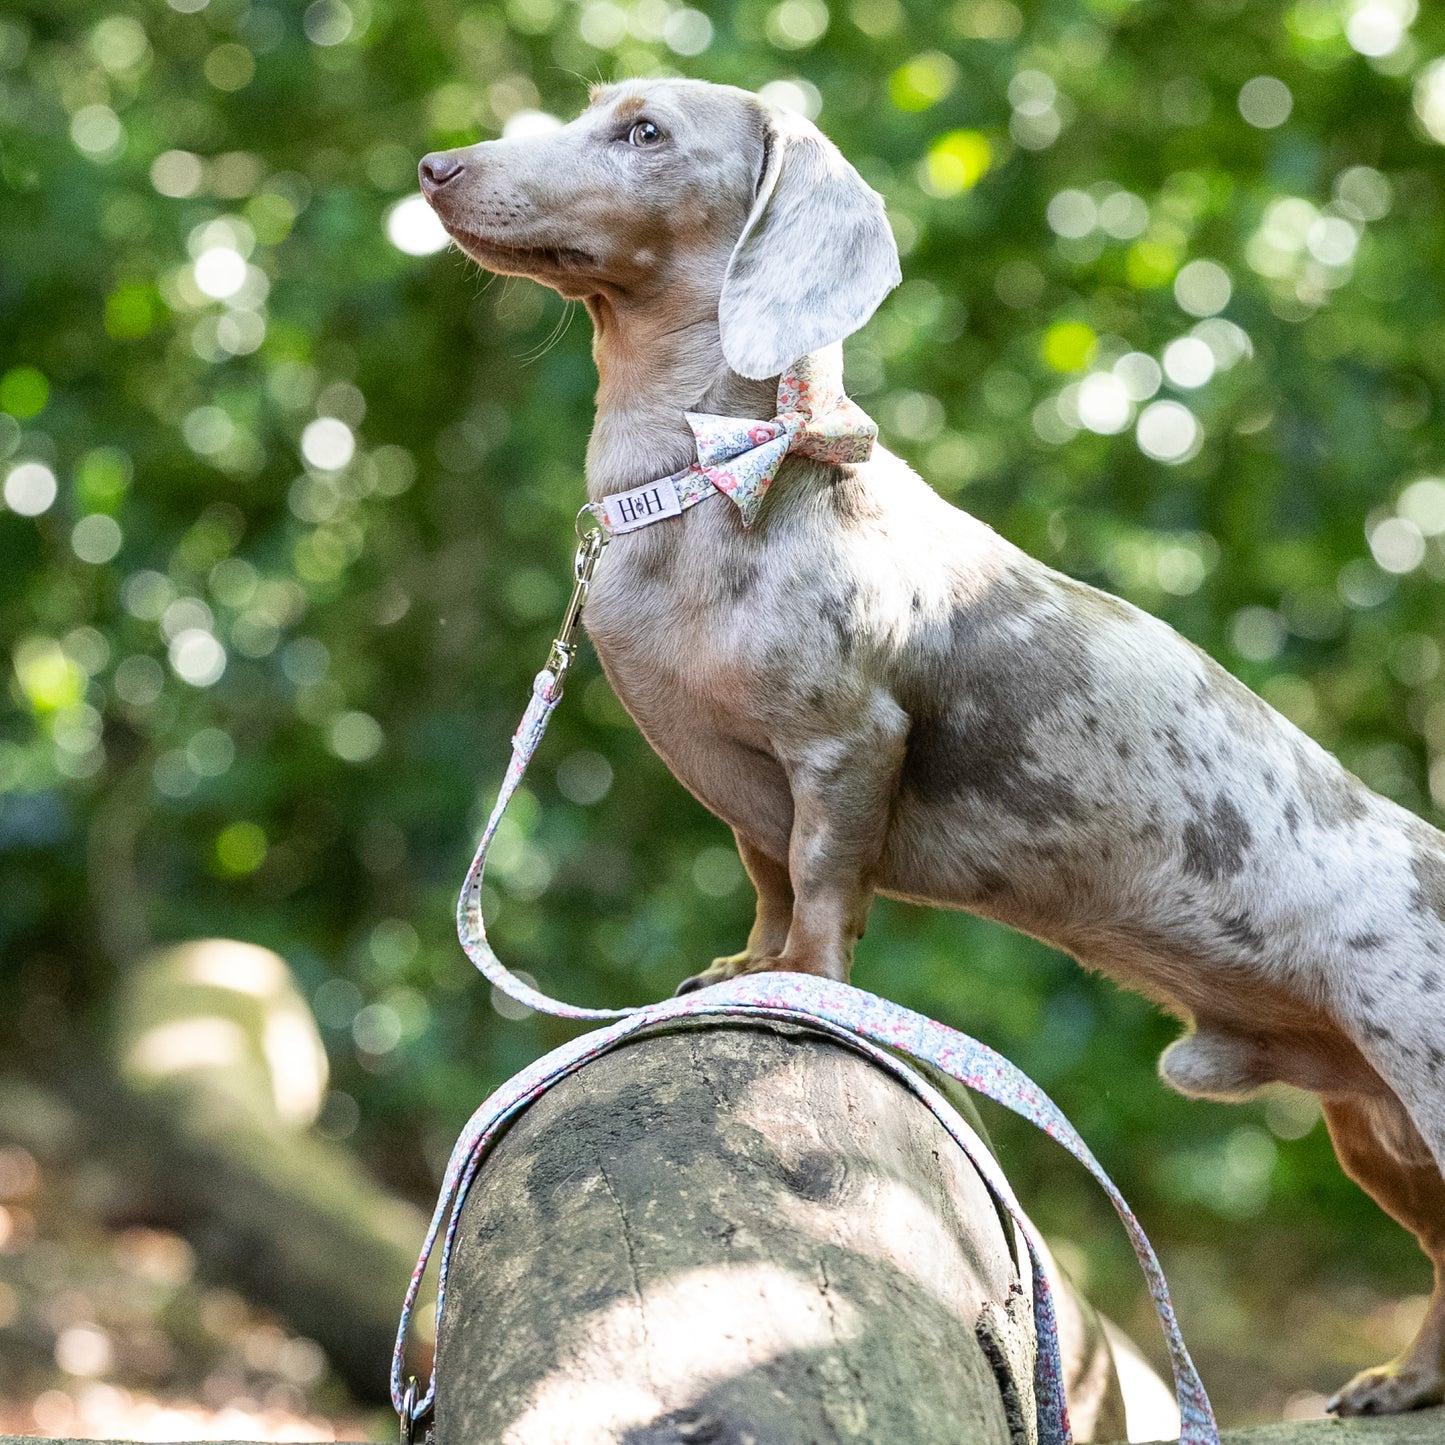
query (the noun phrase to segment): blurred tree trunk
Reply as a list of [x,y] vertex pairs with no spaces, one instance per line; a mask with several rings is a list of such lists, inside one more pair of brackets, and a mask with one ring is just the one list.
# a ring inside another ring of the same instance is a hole
[[425,1228],[421,1211],[383,1190],[343,1147],[310,1133],[261,1127],[226,1099],[168,1094],[118,1100],[114,1117],[123,1121],[124,1137],[111,1139],[108,1150],[125,1155],[125,1170],[139,1181],[147,1210],[189,1238],[204,1274],[227,1282],[256,1303],[274,1310],[299,1332],[318,1342],[356,1397],[376,1402],[384,1401],[397,1318]]
[[91,1205],[111,1229],[142,1225],[174,1230],[191,1243],[203,1278],[234,1288],[322,1346],[333,1366],[360,1400],[384,1402],[390,1354],[399,1309],[425,1226],[421,1212],[378,1186],[343,1147],[304,1131],[282,1131],[228,1098],[204,1091],[139,1092],[123,1078],[93,1061],[74,1061],[49,1082],[0,1075],[0,1137],[23,1145],[42,1160],[88,1170]]
[[380,1403],[387,1398],[387,1377],[399,1310],[426,1226],[422,1212],[380,1186],[343,1145],[323,1138],[310,1128],[326,1088],[326,1058],[308,1007],[279,955],[235,940],[213,939],[178,945],[125,964],[116,984],[110,1061],[87,1054],[54,1061],[44,1088],[8,1089],[0,1116],[5,1131],[45,1158],[58,1148],[56,1117],[66,1120],[64,1154],[106,1166],[107,1187],[96,1203],[109,1225],[150,1224],[173,1229],[191,1242],[203,1275],[282,1315],[294,1329],[318,1342],[357,1398]]

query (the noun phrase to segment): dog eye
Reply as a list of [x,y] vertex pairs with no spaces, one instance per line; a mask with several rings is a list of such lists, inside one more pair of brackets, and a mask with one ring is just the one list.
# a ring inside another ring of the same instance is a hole
[[628,134],[628,143],[636,147],[646,147],[655,145],[664,139],[663,133],[652,121],[644,120],[634,124]]

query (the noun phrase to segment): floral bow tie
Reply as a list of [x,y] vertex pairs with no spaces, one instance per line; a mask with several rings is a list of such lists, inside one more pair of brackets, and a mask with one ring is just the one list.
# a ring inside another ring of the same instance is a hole
[[752,420],[689,412],[684,415],[695,436],[698,460],[683,471],[644,486],[605,497],[595,508],[608,532],[627,532],[671,516],[720,490],[738,506],[745,528],[754,524],[767,491],[786,455],[792,453],[835,465],[868,461],[878,431],[875,422],[842,391],[841,362],[817,354],[803,357],[779,378],[778,415],[770,420]]
[[868,461],[877,433],[876,424],[843,391],[840,365],[826,366],[819,357],[803,357],[779,378],[778,415],[770,421],[745,420],[702,413],[684,413],[697,441],[698,467],[710,482],[738,505],[745,526],[753,525],[764,497],[786,454],[793,453],[835,465]]

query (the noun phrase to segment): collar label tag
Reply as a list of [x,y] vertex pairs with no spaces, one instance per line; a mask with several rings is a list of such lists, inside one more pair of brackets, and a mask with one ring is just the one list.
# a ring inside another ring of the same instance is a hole
[[679,513],[684,509],[676,486],[672,478],[664,478],[631,490],[610,495],[601,500],[607,528],[614,533],[626,533]]

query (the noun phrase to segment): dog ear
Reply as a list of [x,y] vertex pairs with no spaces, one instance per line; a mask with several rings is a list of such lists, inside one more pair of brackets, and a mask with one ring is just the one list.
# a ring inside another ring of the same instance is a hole
[[880,197],[811,122],[791,112],[776,111],[760,102],[767,127],[767,154],[754,206],[730,257],[719,300],[721,346],[727,363],[742,376],[759,380],[777,375],[796,359],[838,341],[860,328],[901,278],[896,245]]

